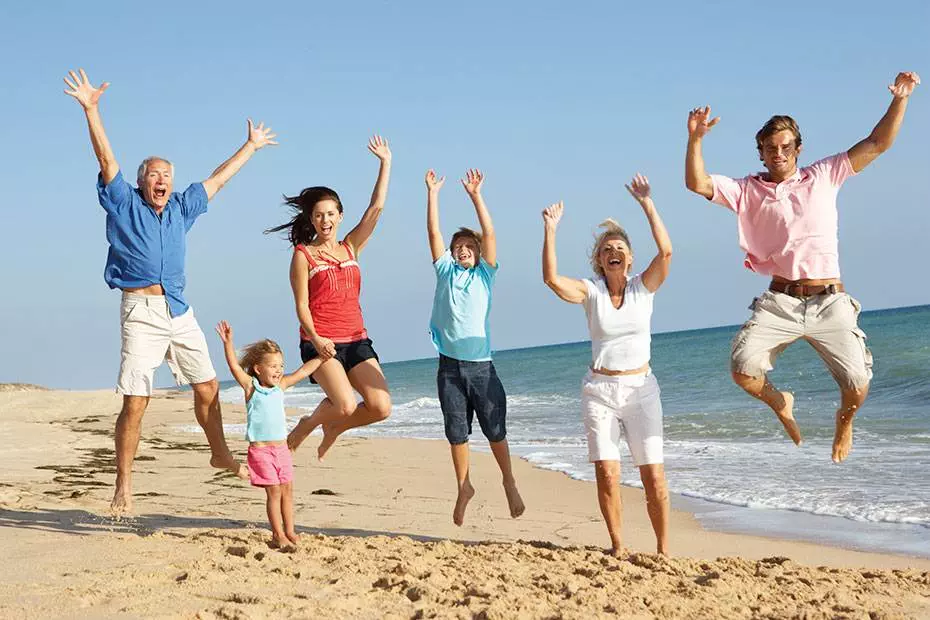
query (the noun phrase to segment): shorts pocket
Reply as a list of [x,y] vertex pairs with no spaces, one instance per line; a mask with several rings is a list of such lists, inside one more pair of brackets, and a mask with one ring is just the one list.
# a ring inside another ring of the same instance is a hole
[[862,349],[865,366],[868,375],[871,378],[873,362],[873,357],[871,352],[866,343],[867,337],[864,331],[857,327],[852,330],[856,338]]
[[131,304],[123,304],[121,307],[121,324],[125,325],[139,319],[142,314],[148,310],[148,304],[143,300],[138,300]]
[[[852,306],[857,317],[861,311],[861,306],[860,302],[850,295],[847,294],[847,298]],[[862,337],[865,337],[864,333],[862,333]],[[861,332],[861,330],[858,331]]]

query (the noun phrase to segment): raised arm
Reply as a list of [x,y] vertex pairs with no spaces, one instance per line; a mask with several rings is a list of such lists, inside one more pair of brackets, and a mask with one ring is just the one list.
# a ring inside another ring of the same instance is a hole
[[387,140],[375,134],[369,141],[368,150],[379,159],[380,164],[378,177],[372,193],[370,204],[363,215],[360,221],[346,237],[346,242],[352,246],[357,257],[367,243],[379,220],[386,201],[390,176],[392,155]]
[[94,151],[99,164],[100,170],[104,183],[108,185],[120,171],[104,129],[98,106],[99,99],[105,90],[109,87],[109,83],[104,81],[99,88],[93,87],[83,69],[79,69],[79,75],[72,71],[68,72],[70,77],[63,78],[68,88],[64,92],[78,101],[84,110]]
[[270,127],[265,128],[262,121],[257,127],[253,126],[252,119],[247,119],[248,129],[247,141],[228,159],[215,169],[209,178],[202,182],[209,200],[213,197],[243,166],[256,152],[265,146],[279,144],[274,139],[277,135],[272,133]]
[[309,305],[309,295],[308,282],[309,264],[305,255],[300,251],[294,250],[290,268],[290,281],[295,302],[296,312],[301,326],[306,334],[308,334],[322,361],[327,360],[335,355],[335,345],[331,340],[320,336],[316,331]]
[[688,140],[686,152],[685,183],[688,189],[703,196],[708,199],[712,198],[714,193],[713,182],[705,170],[702,149],[702,139],[720,119],[716,117],[711,120],[710,114],[711,110],[709,106],[702,108],[696,108],[689,112],[688,121]]
[[919,76],[913,72],[903,72],[898,74],[893,85],[887,86],[892,94],[892,100],[886,112],[872,131],[869,136],[859,142],[849,149],[847,153],[854,171],[859,172],[892,146],[901,127],[905,113],[909,97],[920,80]]
[[650,225],[651,231],[658,250],[656,255],[642,275],[643,284],[651,292],[655,292],[662,284],[668,275],[672,256],[672,243],[662,220],[657,211],[651,196],[651,189],[647,178],[641,174],[637,174],[626,188],[642,208]]
[[567,302],[577,304],[583,303],[587,294],[586,286],[583,281],[559,275],[557,271],[557,262],[555,246],[556,240],[556,229],[563,212],[563,203],[561,202],[549,206],[542,212],[545,232],[542,257],[543,278],[546,285],[555,292],[557,296]]
[[227,321],[223,320],[216,326],[216,330],[220,337],[224,345],[224,352],[227,363],[233,377],[245,391],[246,400],[250,399],[253,388],[251,376],[241,367],[237,358],[233,341],[233,330]]
[[482,172],[477,169],[471,169],[466,172],[466,177],[461,181],[467,193],[473,202],[482,232],[481,254],[485,261],[493,267],[497,267],[496,256],[496,238],[491,217],[482,197],[481,192],[481,187],[485,178]]
[[434,262],[440,258],[445,251],[445,246],[441,232],[438,212],[439,192],[445,181],[445,177],[436,177],[435,172],[431,169],[426,172],[425,180],[428,191],[427,212],[427,230],[432,260]]

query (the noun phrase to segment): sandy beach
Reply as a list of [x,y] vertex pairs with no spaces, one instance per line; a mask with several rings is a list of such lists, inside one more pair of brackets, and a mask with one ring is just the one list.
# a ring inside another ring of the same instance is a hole
[[[112,434],[121,399],[111,392],[0,391],[0,432],[5,448],[0,457],[0,540],[6,556],[0,571],[0,618],[224,618],[321,617],[589,618],[618,616],[640,618],[930,618],[930,560],[703,530],[689,513],[673,511],[670,560],[655,555],[640,490],[624,489],[624,538],[631,552],[620,560],[603,554],[607,534],[598,511],[593,484],[518,462],[514,467],[528,510],[519,520],[510,519],[491,455],[475,452],[472,476],[478,492],[460,529],[450,522],[454,491],[447,445],[438,441],[343,438],[323,464],[315,460],[316,434],[296,454],[295,504],[302,544],[293,554],[269,549],[263,493],[228,474],[209,469],[206,439],[179,429],[194,422],[190,395],[167,391],[154,398],[146,415],[134,482],[136,518],[114,521],[107,515],[114,477]],[[224,406],[224,420],[237,423],[245,417],[241,407]],[[229,437],[233,450],[243,459],[247,445],[240,437]]]

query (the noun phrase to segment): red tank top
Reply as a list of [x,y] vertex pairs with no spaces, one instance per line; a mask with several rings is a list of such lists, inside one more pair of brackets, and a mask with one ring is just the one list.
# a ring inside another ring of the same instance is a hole
[[[348,260],[340,261],[330,256],[322,256],[320,261],[315,260],[305,246],[297,245],[294,249],[303,253],[309,264],[309,307],[317,333],[335,343],[349,343],[367,338],[367,332],[364,325],[359,300],[361,281],[360,268],[349,245],[343,241],[339,243],[347,250]],[[302,340],[311,340],[301,326],[300,335]]]

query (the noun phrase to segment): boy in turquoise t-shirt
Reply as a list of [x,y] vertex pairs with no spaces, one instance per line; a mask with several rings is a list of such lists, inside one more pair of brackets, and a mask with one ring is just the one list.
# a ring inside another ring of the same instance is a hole
[[469,438],[474,413],[500,468],[511,516],[516,519],[525,511],[513,476],[506,434],[506,394],[491,360],[489,321],[492,288],[498,267],[496,259],[496,241],[491,218],[480,192],[484,177],[478,169],[467,170],[462,183],[475,207],[482,233],[464,227],[454,234],[447,252],[440,230],[438,211],[438,196],[445,179],[437,177],[432,169],[427,172],[428,203],[427,218],[429,243],[437,280],[430,326],[433,342],[439,353],[437,382],[446,435],[449,441],[457,483],[457,498],[453,513],[453,523],[462,526],[467,505],[475,492],[469,478]]

